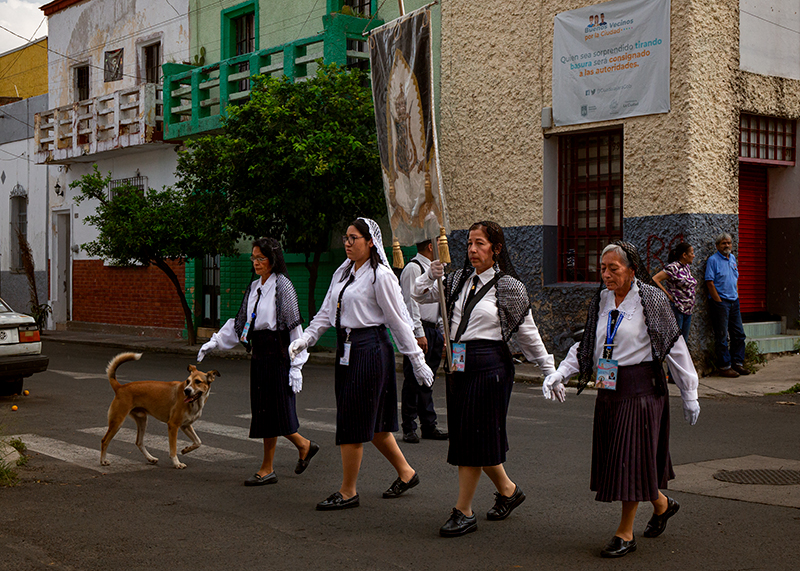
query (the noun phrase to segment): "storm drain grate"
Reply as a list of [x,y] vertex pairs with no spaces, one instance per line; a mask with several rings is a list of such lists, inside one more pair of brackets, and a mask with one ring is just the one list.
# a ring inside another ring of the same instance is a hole
[[720,481],[739,484],[768,485],[793,485],[800,484],[800,471],[796,470],[774,469],[750,469],[746,470],[721,470],[714,474],[713,478]]

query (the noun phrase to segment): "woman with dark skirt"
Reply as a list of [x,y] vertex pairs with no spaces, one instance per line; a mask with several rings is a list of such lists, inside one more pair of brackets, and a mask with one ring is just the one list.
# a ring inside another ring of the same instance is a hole
[[231,349],[241,341],[252,353],[250,375],[250,392],[252,417],[249,438],[263,438],[264,454],[261,468],[244,482],[244,486],[258,486],[277,483],[278,479],[273,469],[273,463],[278,436],[283,436],[298,448],[299,457],[295,469],[295,474],[301,474],[319,449],[318,445],[299,434],[295,394],[302,390],[302,367],[308,358],[307,352],[302,352],[290,361],[288,357],[288,348],[291,341],[300,337],[303,331],[297,296],[292,283],[286,275],[287,271],[280,244],[272,238],[259,238],[253,242],[251,259],[255,273],[260,277],[249,285],[236,317],[228,320],[198,352],[199,363],[209,351]]
[[[443,282],[453,344],[454,370],[447,378],[447,403],[449,438],[448,463],[458,466],[459,488],[458,499],[449,519],[440,529],[440,535],[446,537],[460,536],[477,530],[477,519],[472,509],[472,502],[482,473],[486,474],[497,489],[494,506],[487,513],[487,520],[503,520],[526,499],[522,489],[509,478],[503,466],[509,448],[506,430],[506,418],[514,381],[514,365],[507,343],[513,335],[526,358],[537,363],[545,374],[555,373],[553,356],[548,354],[533,319],[527,289],[517,278],[508,255],[502,228],[494,222],[486,221],[473,224],[469,231],[467,255],[463,268],[447,275]],[[437,278],[443,276],[444,266],[437,260],[432,262],[429,270],[418,278],[412,289],[412,298],[419,303],[435,303],[439,300]]]
[[352,222],[343,238],[347,259],[334,273],[326,296],[318,312],[301,337],[291,343],[289,350],[290,358],[314,344],[329,327],[336,327],[337,349],[335,369],[336,419],[336,443],[341,449],[343,476],[340,489],[316,505],[317,510],[338,510],[359,507],[357,483],[365,442],[371,442],[392,465],[397,473],[397,478],[383,494],[383,498],[396,498],[419,483],[418,475],[405,459],[392,433],[398,430],[397,411],[397,395],[394,351],[387,330],[387,324],[399,351],[409,357],[418,383],[432,386],[433,375],[414,336],[411,322],[398,281],[386,259],[380,228],[372,219],[360,218]]
[[565,392],[563,382],[579,372],[578,393],[596,376],[597,395],[594,414],[591,477],[590,488],[596,492],[596,501],[623,503],[621,520],[614,536],[601,552],[602,557],[621,557],[637,549],[633,525],[639,502],[652,502],[654,512],[642,535],[652,538],[662,534],[668,521],[679,509],[679,503],[661,492],[674,477],[669,450],[669,413],[668,392],[663,367],[665,361],[681,393],[685,418],[692,426],[696,423],[700,409],[697,399],[698,377],[686,344],[664,292],[651,284],[634,245],[620,241],[605,247],[601,257],[602,286],[592,299],[582,341],[574,345],[556,372],[545,379],[543,387],[544,396],[564,402]]

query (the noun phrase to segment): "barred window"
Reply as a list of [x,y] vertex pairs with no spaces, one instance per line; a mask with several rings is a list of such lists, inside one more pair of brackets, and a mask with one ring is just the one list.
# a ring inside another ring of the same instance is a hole
[[143,195],[147,189],[147,184],[148,180],[146,176],[136,176],[134,177],[111,180],[109,183],[109,198],[110,200],[126,190],[133,190]]
[[353,12],[360,14],[364,16],[371,16],[371,0],[345,0],[344,5],[352,8]]
[[743,113],[740,117],[740,142],[739,153],[740,161],[744,162],[791,166],[795,164],[796,156],[796,121],[782,118],[759,116]]

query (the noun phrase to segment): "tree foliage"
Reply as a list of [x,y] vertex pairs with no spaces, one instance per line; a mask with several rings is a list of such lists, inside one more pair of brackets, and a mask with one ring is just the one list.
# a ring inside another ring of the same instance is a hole
[[149,189],[143,192],[131,185],[119,187],[109,196],[110,175],[103,177],[95,163],[93,171],[70,184],[71,188],[78,188],[81,193],[75,197],[78,204],[86,200],[94,200],[97,206],[92,215],[86,217],[86,223],[96,227],[99,233],[96,240],[80,245],[89,255],[102,258],[116,265],[155,265],[167,275],[179,296],[184,312],[190,344],[195,344],[193,317],[185,297],[185,292],[174,272],[167,262],[218,254],[231,255],[235,252],[236,234],[225,225],[225,217],[220,215],[220,204],[210,195],[192,195],[177,188]]
[[247,236],[271,236],[281,240],[286,251],[305,254],[310,275],[309,314],[315,313],[313,294],[321,254],[329,248],[332,233],[357,216],[379,217],[386,214],[371,92],[362,72],[320,63],[316,75],[306,81],[293,82],[287,78],[260,77],[254,80],[249,101],[239,106],[228,106],[223,134],[199,138],[188,143],[189,150],[180,156],[178,168],[179,186],[189,194],[208,194],[227,217],[227,225]]

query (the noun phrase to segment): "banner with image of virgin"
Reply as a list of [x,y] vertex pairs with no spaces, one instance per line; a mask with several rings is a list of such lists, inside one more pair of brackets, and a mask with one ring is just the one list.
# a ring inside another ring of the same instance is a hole
[[439,236],[439,227],[449,230],[441,183],[435,125],[432,61],[431,18],[430,8],[424,7],[373,30],[369,37],[370,64],[378,141],[388,213],[394,236],[405,247]]
[[553,64],[553,118],[555,125],[569,125],[666,112],[670,111],[670,0],[614,0],[557,14],[554,23]]

